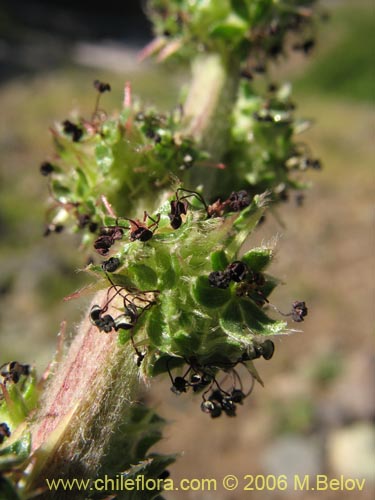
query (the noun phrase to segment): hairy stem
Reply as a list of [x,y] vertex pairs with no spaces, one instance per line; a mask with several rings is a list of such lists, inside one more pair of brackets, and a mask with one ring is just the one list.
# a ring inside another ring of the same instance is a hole
[[[134,360],[134,352],[129,342],[126,346],[117,346],[117,333],[106,334],[101,332],[86,319],[82,323],[64,359],[57,367],[44,393],[44,398],[32,430],[33,449],[37,459],[37,466],[33,469],[29,489],[45,486],[45,478],[68,477],[92,478],[103,471],[103,465],[111,457],[113,442],[112,438],[125,418],[139,389],[138,369]],[[193,137],[201,142],[203,148],[210,152],[213,162],[219,162],[226,149],[230,124],[229,117],[238,89],[238,62],[225,63],[218,55],[201,55],[193,63],[193,79],[185,110],[188,121],[187,130]],[[204,180],[205,186],[214,186],[215,170],[201,168],[194,176],[194,182],[200,183]],[[108,301],[107,293],[99,292],[92,302],[102,306]],[[127,435],[119,433],[119,440],[127,440]],[[116,449],[122,448],[116,439]]]
[[231,122],[231,112],[236,100],[239,85],[240,65],[236,58],[226,62],[219,54],[201,54],[192,63],[192,80],[184,110],[188,123],[186,131],[201,143],[203,149],[210,153],[210,168],[204,167],[192,171],[191,183],[197,185],[204,182],[205,192],[209,196],[217,188],[214,184],[218,182],[216,168],[212,168],[214,164],[222,161],[223,156],[228,148]]
[[[103,459],[109,452],[109,443],[113,433],[125,419],[139,387],[138,376],[138,369],[134,360],[134,352],[130,345],[118,346],[116,333],[112,332],[108,334],[101,332],[85,318],[64,359],[58,366],[45,390],[44,397],[32,430],[32,444],[37,460],[37,466],[33,469],[30,489],[45,486],[45,478],[70,477],[93,478],[102,469]],[[107,299],[107,293],[99,292],[92,302],[103,307]],[[118,437],[125,440],[126,436]]]

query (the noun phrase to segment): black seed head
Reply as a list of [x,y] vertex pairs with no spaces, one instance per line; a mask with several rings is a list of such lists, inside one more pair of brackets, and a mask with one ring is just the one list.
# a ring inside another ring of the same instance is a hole
[[222,399],[223,401],[223,396],[222,392],[218,389],[217,389],[213,391],[212,392],[209,397],[210,402],[211,401],[215,401],[221,403]]
[[244,262],[238,261],[234,261],[234,262],[228,265],[226,271],[227,271],[229,275],[231,280],[238,283],[239,282],[243,281],[248,273],[248,267]]
[[316,170],[321,170],[322,167],[321,162],[319,159],[315,159],[311,161],[311,167]]
[[6,437],[10,437],[11,433],[9,428],[7,424],[5,423],[0,423],[0,443],[1,445]]
[[207,401],[203,401],[201,405],[201,408],[204,413],[206,413],[210,414],[211,418],[216,418],[220,416],[222,412],[222,410],[219,404],[214,401],[209,400]]
[[215,409],[215,405],[213,402],[208,400],[209,401],[203,401],[201,404],[201,410],[205,413],[210,413]]
[[180,215],[170,214],[168,214],[168,216],[170,220],[170,224],[173,230],[174,229],[178,229],[182,224],[182,219]]
[[197,373],[193,373],[190,378],[190,383],[194,385],[200,384],[202,380],[202,379],[201,375]]
[[107,272],[113,273],[114,272],[120,267],[121,263],[119,259],[115,257],[110,257],[106,262],[105,260],[102,264],[102,269]]
[[81,230],[82,229],[88,225],[90,223],[91,219],[90,215],[88,214],[78,214],[78,226]]
[[257,345],[254,345],[253,347],[254,351],[253,354],[250,354],[250,359],[257,359],[261,357],[262,355],[262,351],[261,346]]
[[296,322],[300,322],[304,321],[304,317],[306,316],[308,312],[308,308],[306,306],[304,301],[295,301],[292,306],[292,314],[291,312],[292,319]]
[[175,200],[170,201],[171,213],[173,215],[179,215],[177,216],[186,215],[187,213],[188,205],[187,201]]
[[168,470],[164,470],[158,477],[158,479],[164,480],[168,478],[170,476],[170,472]]
[[214,271],[209,274],[208,278],[210,286],[223,289],[229,288],[230,280],[231,279],[228,273],[224,271]]
[[95,250],[101,255],[104,256],[108,254],[109,250],[113,243],[113,239],[109,236],[102,235],[104,236],[100,236],[95,240],[94,245]]
[[94,324],[99,320],[102,312],[102,310],[99,305],[93,305],[90,311],[90,318],[93,323],[94,321]]
[[232,399],[233,403],[237,403],[242,404],[242,403],[245,398],[245,394],[239,389],[233,389],[232,393],[231,394],[231,401]]
[[128,320],[130,319],[125,317],[123,318],[119,318],[115,320],[115,325],[114,327],[117,332],[119,329],[128,330],[133,328],[134,327],[134,323],[132,323]]
[[262,343],[260,347],[261,351],[261,354],[265,360],[268,360],[272,358],[274,353],[275,348],[274,344],[271,340],[267,339]]
[[131,322],[135,323],[135,322],[138,318],[138,312],[137,308],[134,304],[130,303],[126,304],[125,303],[124,314],[130,317],[131,318]]
[[221,402],[221,406],[227,416],[235,416],[236,414],[236,406],[230,396],[225,396],[222,400]]
[[182,377],[179,376],[174,379],[173,384],[171,388],[171,391],[178,395],[179,394],[183,392],[186,392],[186,388],[187,384],[186,380]]
[[70,120],[65,120],[63,123],[63,129],[65,134],[73,136],[72,137],[73,142],[79,142],[83,134],[83,129],[75,124],[69,121]]
[[115,330],[115,322],[111,315],[105,315],[97,321],[96,326],[98,326],[98,327],[100,331],[104,331],[106,333],[110,333],[114,328]]
[[138,228],[131,232],[130,235],[130,240],[133,241],[138,240],[142,242],[144,242],[148,241],[152,238],[153,234],[153,233],[150,229],[143,227],[138,227]]
[[102,93],[111,91],[111,87],[109,83],[105,83],[98,80],[95,80],[93,84],[95,89],[100,93]]
[[54,170],[55,170],[53,165],[51,163],[47,162],[43,162],[40,166],[40,171],[41,175],[46,176],[50,175]]
[[238,212],[247,207],[250,205],[250,199],[249,194],[244,190],[243,190],[236,192],[232,192],[228,199],[228,203],[227,203],[230,211]]

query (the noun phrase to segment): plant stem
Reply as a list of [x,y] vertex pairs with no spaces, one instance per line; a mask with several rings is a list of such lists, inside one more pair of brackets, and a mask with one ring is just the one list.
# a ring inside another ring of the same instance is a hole
[[[192,135],[194,139],[200,142],[203,150],[208,151],[211,156],[210,160],[213,164],[221,162],[228,147],[230,138],[229,134],[231,125],[231,112],[237,96],[240,76],[240,64],[236,57],[226,62],[219,54],[203,54],[196,57],[192,64],[192,81],[184,109],[187,121],[186,132]],[[204,182],[206,194],[210,195],[217,180],[217,172],[215,168],[202,168],[192,170],[191,179],[192,185]]]
[[[101,332],[89,322],[87,313],[63,361],[59,363],[44,392],[44,398],[32,428],[32,443],[36,463],[29,479],[28,489],[45,486],[45,478],[93,478],[101,471],[106,456],[111,456],[111,438],[125,418],[139,389],[138,368],[134,360],[134,352],[129,342],[126,346],[118,346],[115,332],[107,334]],[[228,145],[230,122],[230,113],[237,94],[239,77],[238,62],[225,63],[219,56],[211,54],[197,57],[193,64],[193,79],[185,109],[188,131],[211,155],[211,161],[216,162],[220,161]],[[213,186],[217,170],[203,168],[195,169],[194,182],[204,182],[208,189]],[[92,302],[103,307],[108,300],[107,293],[99,292]],[[121,434],[118,439],[126,440],[128,436]],[[108,312],[115,304],[113,300]],[[117,440],[116,449],[121,448]],[[138,339],[142,332],[137,332]]]
[[[117,345],[117,335],[114,331],[108,334],[99,331],[88,319],[87,314],[63,361],[58,366],[44,392],[44,399],[31,429],[32,435],[32,446],[35,453],[36,463],[32,472],[28,488],[45,487],[45,478],[73,477],[92,478],[100,471],[104,456],[110,452],[108,445],[112,435],[123,421],[133,401],[139,387],[138,369],[134,360],[134,352],[130,345],[122,346]],[[107,301],[107,293],[98,292],[92,303],[103,306]],[[119,440],[127,436],[118,436]]]

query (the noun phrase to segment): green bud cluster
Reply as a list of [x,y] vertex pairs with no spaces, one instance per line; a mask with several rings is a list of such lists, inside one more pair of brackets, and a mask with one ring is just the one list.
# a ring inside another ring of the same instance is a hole
[[198,51],[205,51],[219,53],[226,58],[235,55],[245,61],[250,57],[255,68],[266,63],[268,59],[274,59],[284,53],[289,34],[293,33],[295,38],[305,40],[312,35],[314,28],[314,12],[312,8],[316,0],[287,0],[280,2],[269,0],[191,0],[184,2],[177,0],[148,0],[148,13],[154,24],[154,28],[157,39],[149,49],[159,54],[159,58],[163,59],[174,54],[181,56],[190,56]]
[[[68,128],[65,123],[59,124],[52,130],[56,153],[55,161],[43,163],[41,167],[41,173],[48,177],[51,197],[51,206],[49,210],[49,224],[46,230],[46,234],[68,225],[75,231],[83,230],[85,244],[91,241],[103,221],[105,211],[102,202],[103,195],[121,213],[131,217],[143,206],[149,210],[156,208],[161,197],[171,183],[171,174],[177,174],[184,179],[187,169],[194,168],[197,161],[203,160],[208,156],[198,148],[193,139],[183,134],[181,122],[182,116],[179,109],[166,116],[149,109],[141,111],[138,104],[123,110],[118,116],[108,117],[103,113],[95,113],[91,120],[79,119]],[[76,134],[71,133],[73,126],[82,133]]]
[[[113,273],[108,273],[99,266],[92,265],[88,268],[102,276],[124,296],[150,292],[154,293],[153,303],[131,329],[120,330],[119,341],[125,344],[131,337],[147,354],[140,367],[146,377],[162,371],[167,371],[165,357],[179,357],[182,361],[194,357],[200,365],[218,365],[233,362],[251,350],[260,337],[286,333],[286,321],[274,320],[268,317],[263,307],[267,298],[277,284],[277,280],[266,274],[259,290],[250,287],[241,293],[239,285],[233,282],[225,289],[214,287],[209,280],[210,273],[223,270],[232,262],[239,260],[239,252],[243,242],[262,216],[266,205],[264,196],[256,196],[251,204],[239,214],[229,212],[222,217],[208,218],[205,209],[191,207],[181,227],[175,230],[170,227],[170,203],[166,202],[159,210],[160,220],[152,238],[148,242],[132,241],[115,243],[114,251],[120,267]],[[272,248],[262,247],[248,251],[241,258],[241,262],[245,263],[252,272],[263,272],[272,259]]]
[[[294,301],[291,312],[283,313],[268,300],[279,281],[266,271],[273,259],[273,247],[265,245],[243,252],[243,244],[265,214],[268,204],[285,199],[289,189],[304,189],[300,175],[308,166],[318,170],[320,163],[294,136],[307,125],[295,118],[289,87],[270,85],[261,93],[252,82],[254,74],[267,71],[267,63],[285,53],[290,40],[294,48],[309,53],[314,43],[314,0],[221,0],[149,0],[148,9],[158,37],[143,53],[156,53],[161,60],[173,55],[196,57],[193,82],[185,104],[165,115],[133,101],[127,84],[123,108],[118,114],[108,114],[99,107],[100,94],[109,91],[111,85],[95,80],[98,101],[91,119],[78,118],[66,120],[52,129],[56,156],[41,165],[41,174],[47,178],[51,201],[45,235],[67,228],[83,233],[83,246],[96,256],[86,270],[95,276],[97,294],[71,350],[49,378],[41,405],[40,426],[31,424],[42,384],[37,385],[33,371],[5,372],[0,399],[0,498],[27,498],[40,483],[38,473],[53,474],[59,467],[57,450],[61,451],[66,466],[71,439],[76,454],[98,473],[123,472],[128,478],[143,474],[157,478],[174,458],[149,454],[149,448],[160,439],[163,421],[147,408],[131,405],[138,375],[146,380],[162,373],[170,376],[173,391],[179,394],[190,388],[202,395],[201,409],[215,418],[224,412],[231,417],[253,388],[246,390],[238,371],[245,369],[253,381],[262,382],[253,362],[258,358],[271,359],[275,347],[270,338],[291,332],[284,317],[289,316],[298,323],[308,312],[304,301]],[[19,473],[27,468],[31,448],[30,429],[46,439],[34,452],[31,473],[19,480]],[[78,386],[79,399],[74,391],[77,365],[81,370],[84,363],[96,386]],[[58,425],[49,435],[48,412],[50,407],[60,409]],[[102,449],[79,439],[87,433],[102,437]],[[220,384],[220,374],[231,380],[229,389]],[[96,349],[101,353],[104,366],[96,366]],[[62,387],[67,388],[63,405],[58,399]],[[77,426],[76,434],[69,427],[70,417]],[[77,418],[76,409],[84,409],[84,418]],[[135,364],[130,363],[129,352],[135,352]],[[104,339],[100,348],[92,339]],[[72,413],[64,414],[64,403]],[[101,404],[105,396],[109,408]]]
[[289,190],[300,189],[305,189],[307,185],[302,178],[302,174],[307,168],[320,169],[320,161],[313,158],[307,145],[300,141],[296,141],[296,134],[304,130],[309,126],[308,122],[295,117],[295,105],[291,98],[289,85],[285,85],[279,88],[273,85],[262,95],[254,90],[253,85],[247,81],[242,81],[239,90],[239,96],[233,111],[231,133],[231,141],[224,160],[231,168],[233,186],[242,188],[246,186],[250,193],[254,194],[268,190],[272,192],[273,201],[286,200]]

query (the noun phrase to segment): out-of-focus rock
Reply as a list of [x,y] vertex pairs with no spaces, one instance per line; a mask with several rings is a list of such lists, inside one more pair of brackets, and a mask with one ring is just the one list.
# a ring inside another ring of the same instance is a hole
[[365,478],[369,481],[375,483],[375,427],[369,423],[357,423],[357,424],[344,428],[332,431],[327,437],[326,448],[328,463],[330,467],[335,474],[342,474],[347,477],[356,478]]
[[345,371],[330,388],[327,395],[319,405],[318,412],[320,419],[325,423],[329,425],[337,425],[358,420],[373,420],[375,416],[375,359],[366,352],[361,351],[357,353],[351,358],[347,360],[345,367]]
[[287,435],[276,439],[272,443],[266,450],[263,455],[262,462],[266,474],[285,475],[289,478],[293,478],[296,474],[301,476],[308,475],[314,476],[323,472],[323,445],[322,440],[318,437],[303,437],[295,435]]

